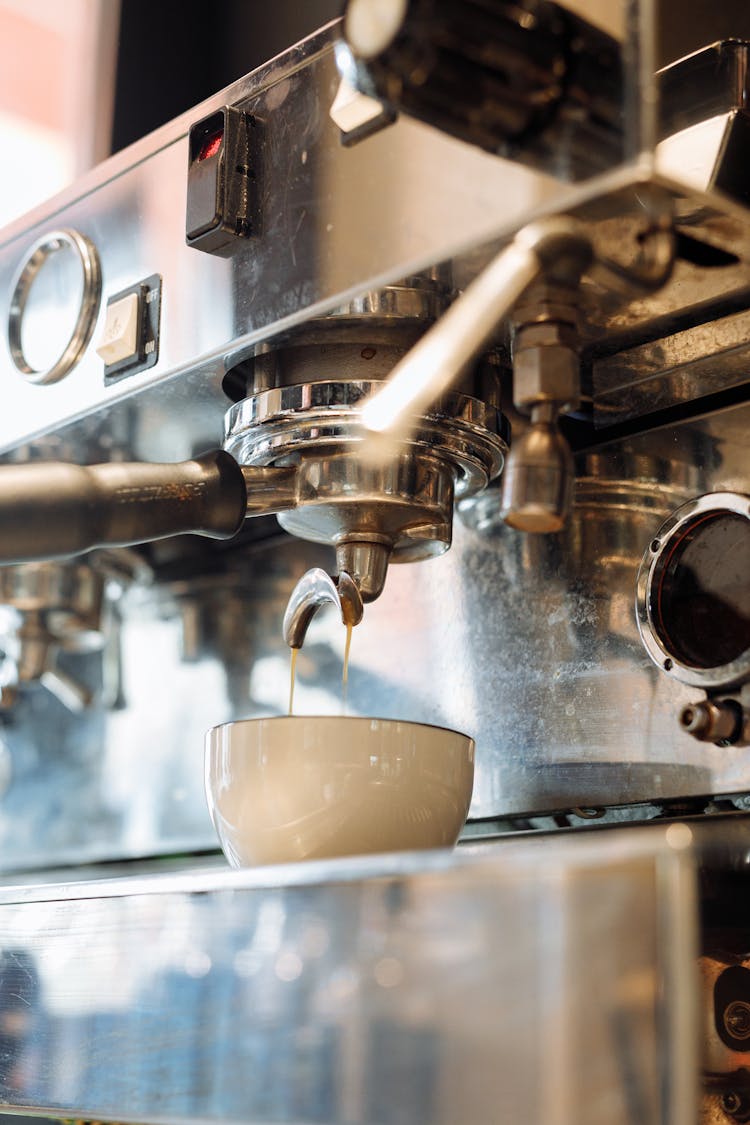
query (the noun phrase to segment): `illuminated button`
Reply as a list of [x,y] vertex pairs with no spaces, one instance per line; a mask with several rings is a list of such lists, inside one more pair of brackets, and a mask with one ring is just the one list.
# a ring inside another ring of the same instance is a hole
[[108,305],[106,310],[103,336],[96,350],[98,354],[107,366],[138,358],[139,352],[138,326],[139,322],[139,294],[132,292]]

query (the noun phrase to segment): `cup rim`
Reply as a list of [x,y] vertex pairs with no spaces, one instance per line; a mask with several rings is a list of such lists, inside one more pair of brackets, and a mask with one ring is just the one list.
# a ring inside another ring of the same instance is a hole
[[356,724],[376,722],[386,724],[399,724],[405,726],[441,731],[450,734],[474,744],[474,737],[450,727],[437,724],[420,722],[412,720],[388,717],[370,716],[326,715],[271,715],[267,716],[255,716],[247,718],[227,721],[210,727],[206,733],[207,737],[214,732],[229,727],[249,726],[261,722],[273,722],[278,720],[289,721],[303,721],[323,719],[327,721],[349,724]]

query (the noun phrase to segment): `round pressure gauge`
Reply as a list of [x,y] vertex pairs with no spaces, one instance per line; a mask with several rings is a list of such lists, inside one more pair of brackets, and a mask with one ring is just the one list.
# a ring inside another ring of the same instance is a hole
[[641,637],[648,654],[665,672],[685,683],[713,692],[732,688],[750,679],[750,496],[730,492],[706,494],[681,506],[662,526],[643,557],[637,580],[637,619]]
[[47,233],[32,246],[16,277],[8,319],[8,342],[14,364],[29,382],[45,384],[59,380],[75,366],[90,341],[97,318],[101,291],[101,272],[95,248],[87,238],[72,229]]

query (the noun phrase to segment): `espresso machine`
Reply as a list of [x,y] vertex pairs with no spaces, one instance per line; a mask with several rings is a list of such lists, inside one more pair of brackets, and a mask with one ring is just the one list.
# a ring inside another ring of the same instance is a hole
[[[0,1099],[4,1112],[88,1121],[476,1125],[492,1122],[724,1123],[750,1121],[750,480],[748,374],[750,215],[750,31],[719,10],[720,35],[674,55],[658,0],[349,0],[343,17],[98,167],[0,234],[3,409],[0,413]],[[357,605],[347,701],[349,713],[448,725],[477,741],[471,813],[455,852],[396,853],[231,872],[218,852],[203,793],[203,731],[223,721],[287,712],[290,645],[298,649],[296,704],[299,713],[339,713],[344,629],[306,578],[313,567]]]

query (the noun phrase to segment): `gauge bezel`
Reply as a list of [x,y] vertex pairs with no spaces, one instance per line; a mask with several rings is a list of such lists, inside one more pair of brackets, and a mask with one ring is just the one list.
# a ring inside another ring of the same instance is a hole
[[706,494],[689,501],[674,512],[660,528],[645,551],[638,573],[636,587],[636,611],[637,623],[642,642],[649,656],[664,672],[680,682],[709,691],[728,690],[750,680],[750,647],[729,663],[709,668],[701,668],[683,661],[664,642],[658,631],[652,610],[654,588],[660,578],[664,560],[693,525],[711,515],[731,514],[740,516],[750,521],[750,495],[726,491]]
[[[63,378],[75,367],[91,340],[99,311],[102,284],[99,260],[94,244],[82,234],[71,229],[60,229],[45,234],[32,245],[14,280],[7,327],[9,350],[15,366],[28,382],[36,384],[51,384]],[[55,362],[45,370],[34,369],[28,362],[22,346],[22,328],[25,309],[33,283],[49,257],[60,249],[62,244],[73,250],[78,260],[82,275],[82,289],[79,309],[69,340]]]

